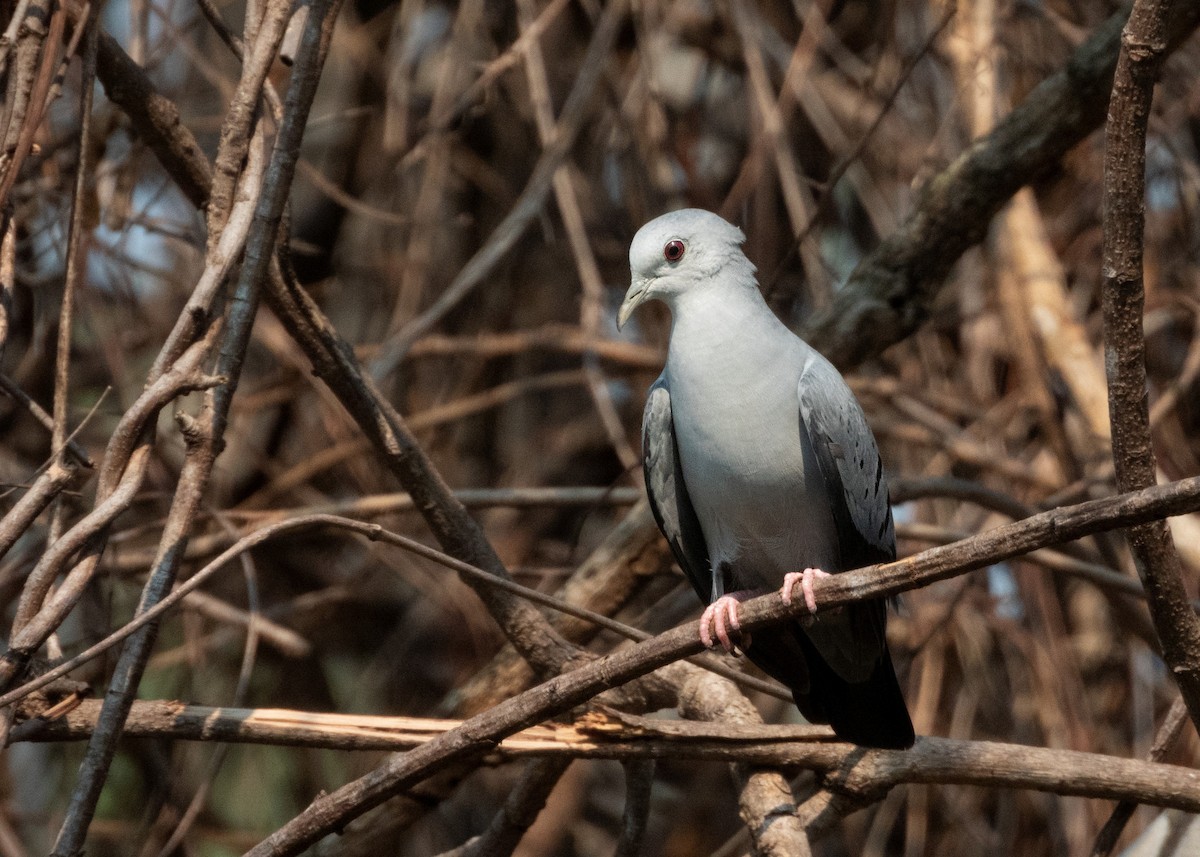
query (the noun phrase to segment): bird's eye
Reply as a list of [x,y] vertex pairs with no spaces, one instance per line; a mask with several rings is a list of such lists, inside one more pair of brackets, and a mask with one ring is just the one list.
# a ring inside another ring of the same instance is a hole
[[681,240],[676,239],[668,242],[664,247],[663,253],[666,260],[673,263],[677,262],[683,258],[685,252],[686,246]]

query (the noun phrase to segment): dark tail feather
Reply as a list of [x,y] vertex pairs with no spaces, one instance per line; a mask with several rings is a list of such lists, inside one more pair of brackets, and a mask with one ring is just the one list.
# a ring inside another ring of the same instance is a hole
[[915,741],[913,726],[903,698],[889,653],[885,647],[870,677],[862,683],[848,683],[831,669],[802,630],[785,625],[781,628],[760,629],[753,633],[753,640],[747,652],[751,660],[770,675],[788,686],[801,713],[811,722],[829,724],[840,739],[866,747],[885,749],[908,749]]
[[797,636],[804,651],[810,678],[808,695],[793,688],[793,696],[802,713],[811,708],[821,721],[829,723],[839,738],[866,747],[886,749],[908,749],[915,741],[914,729],[895,672],[889,652],[885,646],[869,678],[865,682],[853,683],[845,681],[829,667],[802,631]]

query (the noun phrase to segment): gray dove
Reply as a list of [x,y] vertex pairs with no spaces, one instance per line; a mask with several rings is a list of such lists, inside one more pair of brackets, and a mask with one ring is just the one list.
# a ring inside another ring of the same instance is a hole
[[758,290],[754,266],[743,253],[744,232],[711,212],[689,208],[661,216],[639,229],[630,248],[632,282],[618,314],[621,326],[641,303],[656,299],[669,305],[672,322],[666,367],[648,392],[643,424],[644,472],[652,511],[681,568],[707,607],[701,619],[701,641],[734,652],[735,638],[752,662],[791,689],[797,707],[809,722],[830,724],[840,738],[863,746],[900,749],[912,746],[915,735],[885,640],[886,604],[882,599],[859,602],[814,620],[794,621],[755,631],[751,640],[739,633],[738,601],[776,589],[788,604],[798,586],[811,613],[816,610],[813,581],[826,575],[895,559],[895,537],[886,481],[876,443],[859,404],[835,367],[775,317]]

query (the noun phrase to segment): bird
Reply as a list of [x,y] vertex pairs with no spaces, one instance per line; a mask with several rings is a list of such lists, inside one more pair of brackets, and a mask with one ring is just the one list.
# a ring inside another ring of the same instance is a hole
[[758,289],[755,267],[743,252],[744,232],[710,211],[683,208],[649,221],[635,234],[629,250],[631,282],[617,316],[622,328],[636,308],[653,299],[666,303],[672,318],[665,368],[648,391],[643,420],[643,470],[652,512],[679,565],[707,608],[700,621],[701,642],[737,654],[738,647],[762,670],[788,687],[801,714],[810,722],[829,724],[840,739],[869,748],[904,749],[914,745],[914,731],[885,638],[887,605],[884,599],[864,600],[824,614],[739,634],[738,602],[777,589],[789,604],[798,586],[811,615],[817,609],[812,584],[823,576],[896,559],[894,527],[881,455],[861,407],[837,369],[775,316]]

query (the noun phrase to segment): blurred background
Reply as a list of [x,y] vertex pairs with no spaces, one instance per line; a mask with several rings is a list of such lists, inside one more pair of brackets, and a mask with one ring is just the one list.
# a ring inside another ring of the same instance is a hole
[[[643,394],[661,368],[669,320],[656,304],[618,333],[614,314],[628,283],[627,245],[640,224],[674,207],[706,206],[740,225],[772,306],[802,332],[860,262],[920,203],[922,187],[1055,71],[1119,6],[1104,0],[875,0],[726,2],[638,0],[607,45],[596,43],[600,1],[358,0],[343,7],[292,192],[291,255],[299,277],[376,377],[454,489],[503,489],[474,501],[473,511],[513,575],[526,585],[554,593],[596,549],[630,542],[621,525],[654,542],[641,556],[647,580],[618,618],[654,632],[698,615],[699,605],[638,509]],[[1099,309],[1103,140],[1095,133],[1013,201],[925,307],[921,330],[847,370],[878,438],[893,486],[902,555],[988,528],[1019,515],[1112,492]],[[487,669],[505,640],[471,591],[445,569],[378,544],[327,533],[274,540],[165,622],[139,697],[217,705],[423,716],[462,714],[462,688]],[[888,631],[918,733],[1143,757],[1175,692],[1155,652],[1144,604],[1112,579],[1133,574],[1125,545],[1114,535],[973,573],[908,594]],[[204,263],[204,221],[98,89],[91,138],[79,140],[78,69],[73,67],[9,198],[20,229],[2,374],[49,409],[70,197],[82,145],[97,153],[85,279],[74,330],[69,410],[81,444],[98,460],[120,415],[133,399]],[[188,570],[261,522],[330,507],[432,541],[367,442],[271,313],[261,310],[204,517],[195,529]],[[325,792],[374,767],[383,754],[127,738],[120,746],[89,840],[92,856],[240,854]],[[1163,479],[1200,473],[1199,200],[1200,48],[1193,39],[1169,58],[1149,124],[1146,330],[1155,440]],[[1098,801],[968,787],[907,785],[847,819],[816,846],[819,855],[931,855],[1002,849],[1023,855],[1086,854],[1111,807]],[[195,3],[133,0],[107,5],[101,21],[178,108],[211,157],[239,67]],[[53,643],[69,655],[131,616],[177,479],[183,444],[166,412],[150,476],[134,508],[118,520],[98,580]],[[483,767],[416,811],[373,813],[315,853],[435,855],[481,832],[513,785],[517,766]],[[662,760],[655,778],[646,855],[740,855],[748,848],[727,766]],[[20,743],[0,756],[0,855],[46,853],[59,827],[83,745]],[[619,833],[626,781],[618,762],[578,761],[565,772],[519,855],[611,855]],[[49,456],[50,436],[15,399],[0,397],[0,474],[6,511]],[[47,543],[43,521],[13,546],[0,567],[5,628],[23,580]],[[511,226],[552,152],[565,138],[570,145],[533,217]],[[1200,524],[1183,518],[1176,533],[1192,595],[1200,568]],[[792,705],[755,696],[768,722],[797,722]],[[76,674],[102,693],[113,656]],[[94,479],[66,499],[72,518],[90,509]],[[1190,732],[1169,760],[1194,765],[1198,748]],[[486,273],[462,288],[464,265],[481,253]],[[215,11],[238,32],[245,8],[227,3]],[[247,637],[248,610],[279,631]],[[1139,810],[1126,842],[1158,813]],[[589,645],[602,652],[618,641],[604,634]],[[812,788],[811,775],[797,774],[797,796]]]

